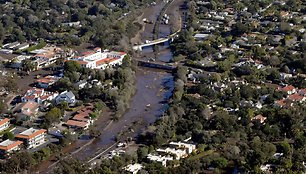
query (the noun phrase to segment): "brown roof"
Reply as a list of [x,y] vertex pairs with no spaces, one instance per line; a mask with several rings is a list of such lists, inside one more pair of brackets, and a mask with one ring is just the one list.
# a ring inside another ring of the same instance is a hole
[[25,135],[19,134],[14,137],[26,139],[30,139],[36,136],[45,132],[47,130],[43,129],[41,129],[37,131],[30,135]]
[[66,125],[70,126],[74,126],[81,127],[83,128],[87,126],[88,123],[79,121],[72,120],[68,120],[66,123]]

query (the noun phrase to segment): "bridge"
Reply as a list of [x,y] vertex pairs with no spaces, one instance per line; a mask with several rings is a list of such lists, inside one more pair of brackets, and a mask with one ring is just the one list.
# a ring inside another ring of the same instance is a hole
[[179,29],[178,31],[168,36],[169,37],[161,38],[157,39],[144,44],[138,45],[133,46],[133,49],[137,51],[137,50],[142,51],[142,48],[145,47],[154,45],[166,42],[170,40],[170,39],[172,40],[173,38],[179,36],[177,35],[180,31]]
[[135,59],[138,63],[138,65],[148,67],[161,69],[168,70],[172,70],[176,68],[178,66],[175,64],[170,64],[162,62],[156,62],[148,61],[141,59],[137,58],[133,58],[134,61]]

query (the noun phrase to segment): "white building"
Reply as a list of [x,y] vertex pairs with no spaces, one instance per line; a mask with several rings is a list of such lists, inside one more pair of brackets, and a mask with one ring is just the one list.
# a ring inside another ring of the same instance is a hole
[[180,142],[171,142],[169,143],[170,147],[179,148],[183,147],[184,148],[186,149],[187,153],[191,153],[196,149],[196,145],[188,143]]
[[47,92],[43,89],[39,89],[34,87],[26,91],[22,96],[21,100],[22,102],[33,101],[38,103],[41,104],[45,101],[47,100],[51,100],[55,99],[58,94],[59,93]]
[[68,59],[75,61],[80,64],[81,67],[84,67],[94,69],[104,69],[109,66],[121,65],[124,57],[127,54],[123,52],[110,52],[106,50],[102,52],[101,50],[102,49],[98,47],[93,50],[92,50],[85,52],[78,56],[74,56]]
[[160,153],[164,153],[168,154],[169,153],[175,155],[175,159],[177,160],[181,160],[179,159],[184,158],[188,156],[188,155],[185,149],[177,149],[171,148],[168,148],[164,149],[157,149],[156,151]]
[[125,170],[132,173],[133,174],[137,174],[139,170],[140,170],[144,167],[140,164],[136,163],[137,164],[130,164],[124,168]]
[[10,140],[8,139],[0,143],[0,151],[1,155],[4,155],[11,152],[18,150],[20,150],[20,144],[22,144],[22,141],[14,140]]
[[46,130],[44,129],[40,129],[30,128],[15,136],[16,139],[23,141],[23,142],[28,149],[37,147],[45,142],[45,134]]
[[154,161],[160,163],[165,167],[167,166],[167,161],[172,161],[173,159],[173,157],[169,156],[163,156],[159,155],[149,154],[147,157],[148,160],[152,162]]
[[0,118],[0,132],[1,132],[7,129],[8,127],[9,129],[10,123],[10,119],[6,118]]

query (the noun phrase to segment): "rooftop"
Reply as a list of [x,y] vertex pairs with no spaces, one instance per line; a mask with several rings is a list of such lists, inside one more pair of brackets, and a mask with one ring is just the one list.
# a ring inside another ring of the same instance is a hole
[[66,123],[66,125],[70,126],[74,126],[84,128],[88,125],[88,123],[79,121],[72,120],[68,120]]
[[0,125],[2,125],[7,122],[11,120],[7,118],[0,118]]
[[14,140],[10,140],[8,139],[0,143],[0,149],[3,150],[8,150],[17,146],[21,144],[22,142],[23,141]]
[[30,128],[17,135],[16,136],[17,138],[30,139],[45,132],[47,130],[43,129]]

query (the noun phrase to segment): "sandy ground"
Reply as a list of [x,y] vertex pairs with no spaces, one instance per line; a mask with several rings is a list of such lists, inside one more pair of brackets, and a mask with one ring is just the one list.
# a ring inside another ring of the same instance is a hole
[[[157,18],[157,14],[156,11],[161,11],[162,7],[165,5],[165,1],[158,1],[156,5],[152,5],[146,8],[141,16],[138,17],[135,22],[137,22],[143,25],[143,28],[137,33],[135,37],[130,40],[132,44],[140,42],[144,42],[146,40],[152,40],[153,36],[153,30],[154,24],[150,24],[142,22],[144,18],[146,18],[155,22]],[[174,32],[180,29],[181,25],[181,14],[179,10],[181,5],[184,3],[184,0],[174,0],[169,6],[166,11],[166,12],[170,17],[170,24]]]

